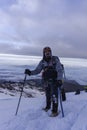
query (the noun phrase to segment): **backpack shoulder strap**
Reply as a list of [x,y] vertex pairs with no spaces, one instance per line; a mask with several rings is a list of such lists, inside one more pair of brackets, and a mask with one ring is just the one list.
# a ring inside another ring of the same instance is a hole
[[52,56],[52,64],[55,70],[56,66],[58,57],[56,56]]
[[52,56],[52,60],[53,64],[56,64],[56,60],[58,60],[58,57],[56,56]]

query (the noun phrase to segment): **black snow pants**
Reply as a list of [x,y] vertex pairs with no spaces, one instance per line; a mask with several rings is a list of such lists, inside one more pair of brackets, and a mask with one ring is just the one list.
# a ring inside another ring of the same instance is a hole
[[55,82],[47,82],[46,87],[45,85],[46,99],[46,106],[47,108],[51,108],[52,105],[52,112],[57,112],[58,110],[58,88]]

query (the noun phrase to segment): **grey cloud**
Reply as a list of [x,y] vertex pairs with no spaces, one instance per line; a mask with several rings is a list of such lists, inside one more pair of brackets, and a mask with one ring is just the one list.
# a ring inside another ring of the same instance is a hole
[[[18,54],[31,55],[41,55],[42,48],[45,46],[51,46],[53,50],[53,53],[59,55],[59,56],[76,57],[86,57],[86,52],[87,44],[86,46],[87,39],[87,35],[86,37],[87,31],[87,11],[86,7],[87,3],[85,0],[81,1],[81,0],[76,2],[75,0],[70,4],[69,0],[65,1],[57,0],[44,0],[44,2],[41,0],[34,0],[34,3],[27,0],[18,0],[18,2],[8,8],[6,14],[8,15],[9,19],[8,25],[9,24],[10,24],[12,32],[10,31],[10,35],[8,34],[9,39],[10,43],[14,41],[15,43],[11,48],[9,44],[8,45],[8,49],[3,52],[5,52]],[[18,45],[20,43],[19,47],[16,47],[16,43],[16,41]],[[8,38],[3,35],[3,39],[5,37],[6,39]]]

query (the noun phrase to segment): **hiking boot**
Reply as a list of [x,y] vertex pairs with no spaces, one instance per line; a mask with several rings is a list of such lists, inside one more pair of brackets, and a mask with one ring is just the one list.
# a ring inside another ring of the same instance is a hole
[[66,94],[64,89],[63,87],[61,91],[62,101],[66,101]]
[[44,111],[46,112],[51,108],[48,107],[43,108]]
[[56,113],[58,110],[58,103],[53,102],[52,107],[52,113]]
[[56,112],[52,112],[50,115],[50,117],[55,117],[60,113]]

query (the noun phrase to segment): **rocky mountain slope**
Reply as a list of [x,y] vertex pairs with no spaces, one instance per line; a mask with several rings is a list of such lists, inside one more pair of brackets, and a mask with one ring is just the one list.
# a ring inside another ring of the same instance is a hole
[[[30,79],[32,80],[27,80],[24,86],[23,92],[23,96],[26,97],[34,97],[36,93],[42,94],[44,93],[44,89],[42,84],[42,80],[40,79]],[[0,93],[3,93],[8,94],[12,96],[19,95],[21,91],[21,89],[23,86],[23,81],[16,82],[14,81],[0,81]],[[86,87],[86,86],[81,85],[76,82],[77,81],[71,80],[65,80],[63,84],[63,86],[65,90],[65,92],[75,92],[79,90],[80,91],[84,90]],[[29,88],[29,93],[28,91]]]

